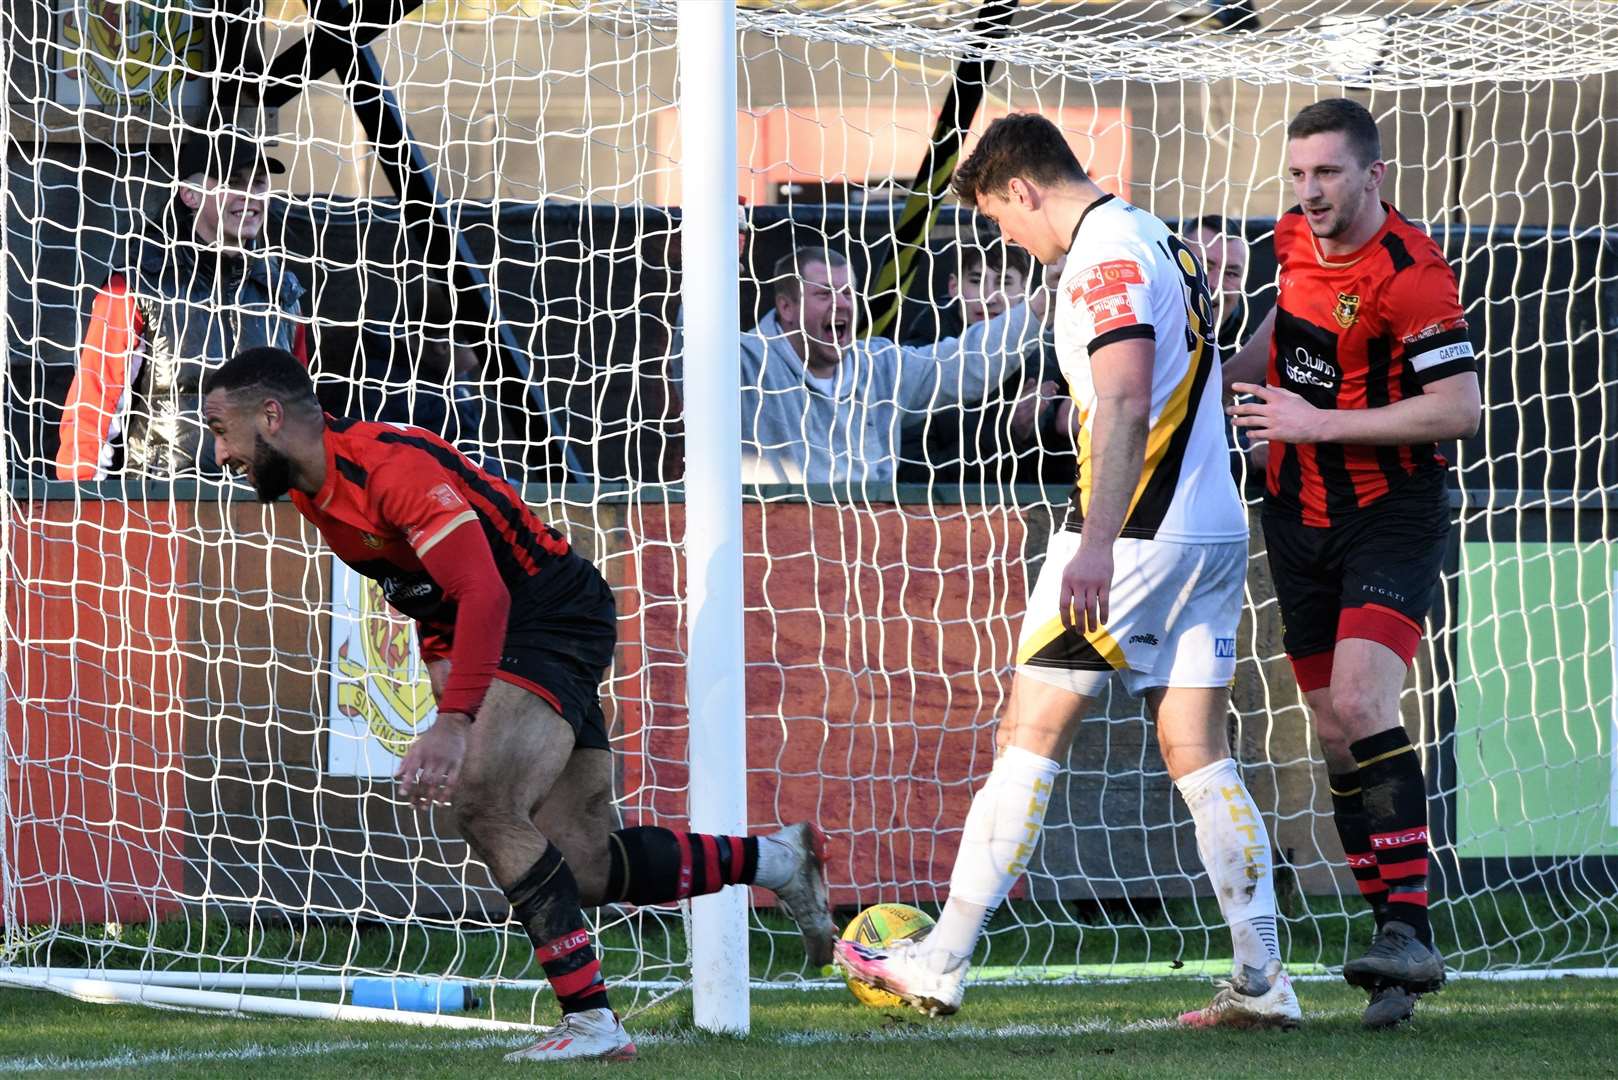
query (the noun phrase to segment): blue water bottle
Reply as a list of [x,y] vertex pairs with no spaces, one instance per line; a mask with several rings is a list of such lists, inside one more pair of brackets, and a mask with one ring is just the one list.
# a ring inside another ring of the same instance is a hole
[[367,977],[354,979],[350,993],[351,1005],[431,1013],[459,1012],[478,1008],[480,1003],[470,984],[440,980],[378,978]]

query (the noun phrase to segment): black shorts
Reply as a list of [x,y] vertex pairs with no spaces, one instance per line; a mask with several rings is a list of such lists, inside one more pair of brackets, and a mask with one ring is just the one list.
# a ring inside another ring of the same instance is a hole
[[1334,651],[1344,610],[1372,608],[1395,613],[1418,631],[1437,596],[1452,521],[1444,473],[1435,471],[1418,475],[1339,524],[1327,528],[1308,526],[1266,507],[1261,521],[1283,624],[1283,646],[1293,660]]
[[513,595],[497,678],[531,691],[549,703],[574,729],[577,748],[611,749],[600,699],[600,684],[615,655],[617,611],[611,588],[591,562],[571,553],[546,566],[522,593]]

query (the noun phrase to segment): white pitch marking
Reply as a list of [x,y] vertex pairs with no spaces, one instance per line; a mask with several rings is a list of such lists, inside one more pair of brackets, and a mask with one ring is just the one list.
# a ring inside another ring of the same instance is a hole
[[510,1048],[529,1041],[531,1036],[482,1036],[444,1041],[429,1039],[413,1042],[405,1041],[337,1040],[306,1043],[273,1044],[251,1043],[236,1048],[212,1050],[164,1050],[146,1051],[128,1050],[96,1058],[74,1058],[54,1055],[18,1058],[0,1058],[0,1073],[22,1073],[48,1071],[93,1071],[214,1061],[225,1062],[246,1062],[267,1059],[320,1056],[338,1052],[408,1052],[414,1050],[468,1050]]

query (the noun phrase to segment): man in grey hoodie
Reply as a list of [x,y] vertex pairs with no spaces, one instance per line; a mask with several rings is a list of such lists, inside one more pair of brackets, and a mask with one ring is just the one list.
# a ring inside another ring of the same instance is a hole
[[1021,367],[1025,351],[1038,339],[1049,293],[1044,288],[1031,289],[1029,299],[994,318],[970,325],[961,336],[921,346],[904,346],[885,338],[854,339],[855,293],[849,263],[840,253],[825,247],[803,247],[780,260],[774,268],[775,306],[741,341],[744,479],[750,482],[892,483],[902,429],[925,422],[930,410],[981,400]]

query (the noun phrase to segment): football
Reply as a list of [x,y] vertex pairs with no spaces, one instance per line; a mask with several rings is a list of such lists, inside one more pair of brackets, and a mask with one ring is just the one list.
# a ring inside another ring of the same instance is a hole
[[[934,924],[933,918],[915,907],[898,903],[882,903],[865,909],[849,923],[842,935],[843,939],[871,946],[885,945],[893,941],[924,936]],[[848,977],[847,982],[850,992],[864,1005],[875,1008],[899,1007],[903,1004],[897,996]]]

